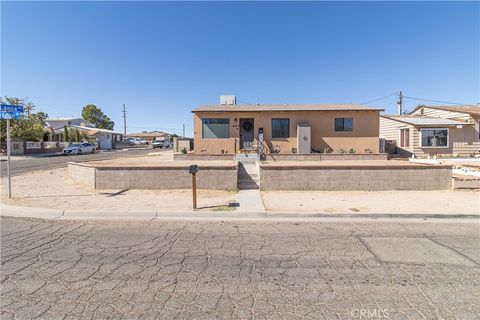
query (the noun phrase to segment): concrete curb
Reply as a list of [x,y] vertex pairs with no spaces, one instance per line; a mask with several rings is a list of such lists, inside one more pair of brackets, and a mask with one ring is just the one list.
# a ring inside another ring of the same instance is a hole
[[195,211],[173,212],[149,211],[127,212],[67,210],[25,207],[1,204],[1,209],[0,216],[5,217],[13,217],[68,220],[132,220],[155,221],[265,221],[278,221],[293,222],[298,221],[302,222],[350,220],[361,220],[359,219],[376,220],[378,219],[387,220],[410,219],[415,220],[425,220],[429,219],[444,220],[452,219],[457,220],[472,220],[476,222],[480,222],[480,214],[385,214],[339,213],[335,214],[327,213],[306,213],[284,212],[253,212],[231,211]]

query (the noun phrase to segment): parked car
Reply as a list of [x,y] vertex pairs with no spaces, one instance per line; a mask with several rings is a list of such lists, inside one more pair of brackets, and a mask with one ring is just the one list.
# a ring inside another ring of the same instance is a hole
[[95,146],[93,144],[89,143],[73,143],[63,149],[62,153],[65,155],[75,154],[80,155],[86,153],[92,153],[92,154],[96,152]]
[[135,138],[134,140],[134,144],[139,145],[146,145],[147,143],[147,141],[142,138]]
[[128,138],[124,140],[124,141],[131,145],[145,145],[148,143],[142,138]]
[[133,141],[135,139],[131,138],[125,137],[124,136],[123,141],[125,144],[130,144],[128,145],[134,144]]
[[157,148],[166,149],[171,147],[170,141],[168,140],[154,140],[152,144],[152,146],[154,149]]

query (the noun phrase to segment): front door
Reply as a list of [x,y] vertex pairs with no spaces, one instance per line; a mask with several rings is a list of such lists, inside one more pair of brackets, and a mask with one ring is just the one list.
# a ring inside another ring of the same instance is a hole
[[240,145],[241,149],[250,150],[248,149],[253,149],[254,135],[254,120],[253,118],[250,118],[246,119],[240,119]]

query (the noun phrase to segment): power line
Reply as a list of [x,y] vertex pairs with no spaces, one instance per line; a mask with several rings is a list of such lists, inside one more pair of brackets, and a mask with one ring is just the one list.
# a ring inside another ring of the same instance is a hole
[[255,105],[255,104],[244,101],[237,99],[238,102],[243,103],[249,105]]
[[454,104],[457,105],[474,105],[472,104],[462,103],[456,102],[442,101],[427,99],[412,97],[407,96],[403,96],[403,97],[408,99],[424,101],[438,103]]
[[378,101],[388,98],[395,95],[398,95],[398,92],[393,92],[395,93],[392,93],[386,96],[372,100],[367,101],[362,103],[359,104],[362,105],[363,105]]

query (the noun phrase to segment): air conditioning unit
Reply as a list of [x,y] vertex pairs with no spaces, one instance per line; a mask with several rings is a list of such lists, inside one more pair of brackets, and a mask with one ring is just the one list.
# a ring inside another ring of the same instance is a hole
[[220,98],[220,105],[236,105],[236,96],[234,95],[221,95]]

